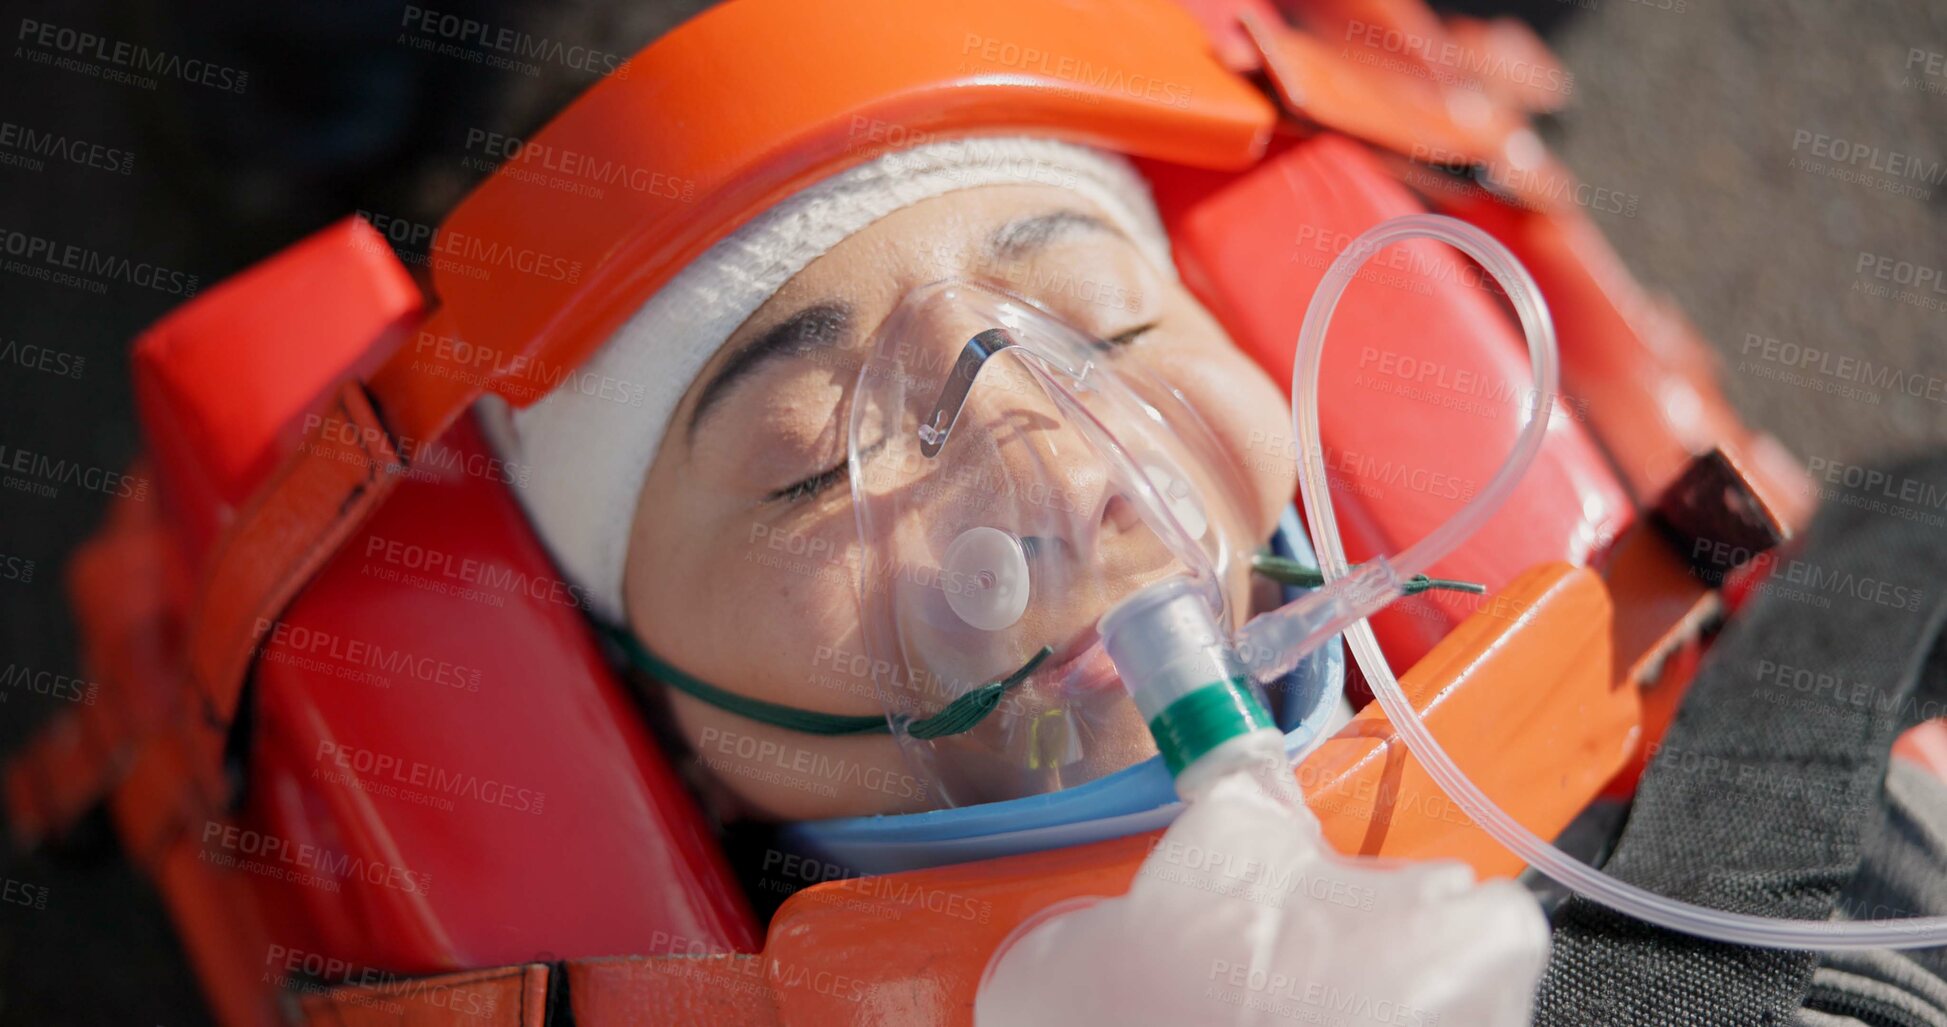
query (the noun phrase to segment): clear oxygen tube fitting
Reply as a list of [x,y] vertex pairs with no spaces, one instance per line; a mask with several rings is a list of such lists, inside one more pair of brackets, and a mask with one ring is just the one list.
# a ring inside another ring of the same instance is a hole
[[[1414,709],[1382,653],[1366,618],[1403,594],[1402,583],[1430,569],[1492,517],[1518,483],[1542,445],[1558,390],[1558,350],[1552,321],[1539,289],[1511,252],[1482,230],[1453,218],[1421,213],[1388,220],[1356,238],[1326,272],[1302,325],[1293,372],[1293,426],[1299,454],[1299,481],[1307,522],[1326,585],[1282,608],[1261,614],[1227,639],[1188,581],[1165,581],[1129,598],[1102,618],[1099,631],[1105,647],[1163,751],[1186,799],[1200,793],[1208,780],[1262,757],[1267,724],[1245,684],[1272,681],[1333,636],[1343,632],[1376,700],[1426,771],[1473,821],[1539,872],[1586,897],[1643,920],[1682,933],[1756,947],[1791,949],[1923,948],[1947,945],[1947,916],[1845,921],[1798,920],[1734,913],[1676,900],[1618,880],[1554,847],[1495,804],[1452,760]],[[1526,335],[1534,383],[1533,400],[1515,448],[1491,480],[1460,511],[1399,555],[1349,566],[1329,492],[1319,422],[1319,384],[1326,329],[1347,286],[1367,260],[1390,245],[1419,237],[1443,242],[1467,255],[1502,284]]]

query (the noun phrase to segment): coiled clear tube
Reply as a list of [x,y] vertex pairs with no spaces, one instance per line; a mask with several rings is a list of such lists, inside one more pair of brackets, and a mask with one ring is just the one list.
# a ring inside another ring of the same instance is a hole
[[[1537,286],[1512,253],[1484,231],[1454,218],[1421,213],[1392,219],[1359,236],[1327,271],[1302,325],[1293,372],[1293,425],[1298,447],[1301,492],[1313,545],[1328,586],[1358,583],[1372,560],[1355,572],[1348,564],[1327,484],[1319,422],[1319,379],[1326,329],[1347,286],[1365,261],[1389,245],[1415,238],[1435,239],[1466,253],[1501,284],[1515,309],[1527,339],[1535,388],[1534,401],[1514,450],[1484,490],[1433,532],[1388,561],[1383,576],[1395,583],[1423,572],[1460,545],[1502,505],[1540,449],[1559,386],[1558,350],[1552,320]],[[1734,913],[1683,902],[1620,881],[1559,850],[1503,811],[1458,768],[1417,714],[1388,665],[1364,616],[1391,599],[1383,588],[1354,588],[1351,606],[1363,610],[1344,632],[1380,707],[1437,784],[1482,828],[1539,872],[1586,897],[1643,920],[1687,934],[1758,947],[1796,949],[1922,948],[1947,945],[1947,916],[1850,921],[1795,920]],[[1278,610],[1245,626],[1239,644],[1276,645]]]

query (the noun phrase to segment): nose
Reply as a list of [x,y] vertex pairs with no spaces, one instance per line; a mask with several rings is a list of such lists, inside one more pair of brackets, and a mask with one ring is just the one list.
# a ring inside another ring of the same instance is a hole
[[1060,536],[1078,558],[1091,557],[1100,539],[1141,526],[1139,507],[1115,484],[1104,455],[1077,422],[1078,412],[1063,410],[1034,373],[1017,361],[1004,356],[990,363],[966,397],[954,433],[984,436],[975,446],[989,450],[999,469],[1002,490],[1012,497],[1022,523],[1014,529],[1020,534]]
[[1119,491],[1105,491],[1105,498],[1098,523],[1104,531],[1125,532],[1141,525],[1141,516],[1134,502]]
[[[1115,425],[1097,423],[1096,416],[1113,417],[1113,410],[1068,409],[1083,399],[1066,395],[1062,374],[1006,340],[1003,331],[977,334],[954,362],[954,377],[920,418],[920,440],[951,465],[970,460],[991,461],[1001,504],[1013,509],[1003,521],[993,507],[974,517],[1024,538],[1041,537],[1058,544],[1034,547],[1035,564],[1052,571],[1060,559],[1109,568],[1155,546],[1132,539],[1117,543],[1134,532],[1160,537],[1167,532],[1151,518],[1165,510],[1194,538],[1202,536],[1205,523],[1186,476],[1169,460],[1143,444],[1138,451],[1110,456],[1124,447],[1100,435],[1100,428],[1115,432]],[[1004,339],[1000,344],[979,345],[988,334]],[[1132,442],[1144,435],[1140,428],[1129,435]]]

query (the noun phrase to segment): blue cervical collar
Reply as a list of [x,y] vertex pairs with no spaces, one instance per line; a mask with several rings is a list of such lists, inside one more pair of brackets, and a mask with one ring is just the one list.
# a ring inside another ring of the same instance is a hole
[[[784,846],[859,874],[880,874],[1026,853],[1120,837],[1166,826],[1182,810],[1169,773],[1158,756],[1093,781],[1051,793],[965,807],[899,815],[841,818],[795,823],[782,829]],[[1271,692],[1276,719],[1286,732],[1286,751],[1293,759],[1342,726],[1341,703],[1345,666],[1343,646],[1329,643],[1309,656]],[[1288,506],[1269,544],[1274,554],[1317,565],[1294,509]],[[1287,602],[1302,590],[1287,587]]]

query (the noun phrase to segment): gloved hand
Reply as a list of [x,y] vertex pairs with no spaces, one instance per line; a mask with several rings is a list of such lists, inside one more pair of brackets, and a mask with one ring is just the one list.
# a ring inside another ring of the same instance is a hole
[[1419,863],[1343,857],[1328,848],[1310,811],[1281,804],[1246,773],[1222,779],[1186,810],[1151,850],[1128,894],[1054,911],[1003,944],[988,968],[976,998],[976,1025],[1259,1025],[1304,1023],[1398,1027],[1485,1027],[1528,1024],[1534,988],[1548,951],[1548,926],[1527,890],[1511,880],[1475,884],[1471,870],[1457,863]]

